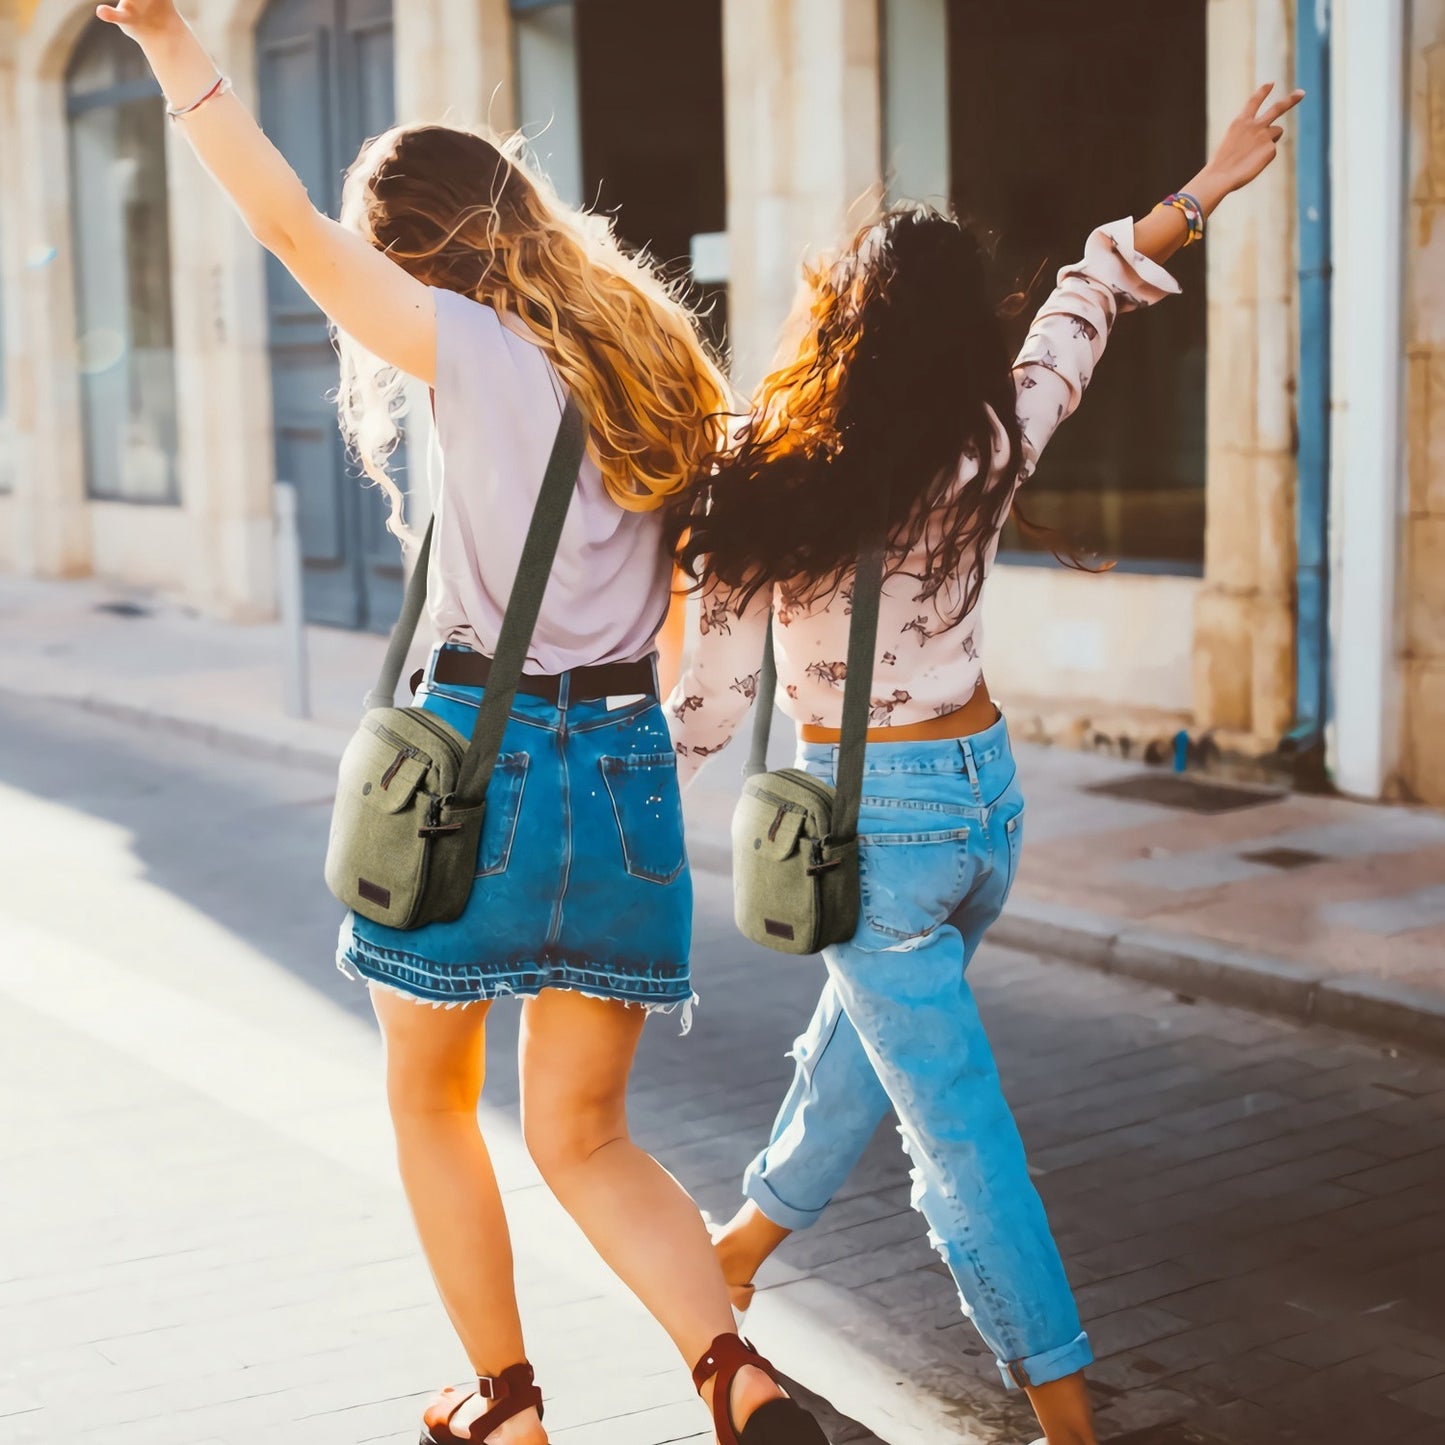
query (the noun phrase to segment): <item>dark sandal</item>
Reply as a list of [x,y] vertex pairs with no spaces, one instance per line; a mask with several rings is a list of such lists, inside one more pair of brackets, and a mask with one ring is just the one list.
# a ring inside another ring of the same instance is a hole
[[[530,1364],[522,1363],[508,1368],[496,1377],[479,1377],[476,1390],[464,1390],[452,1387],[442,1391],[425,1410],[420,1445],[483,1445],[489,1435],[509,1420],[529,1409],[535,1408],[540,1419],[543,1412],[542,1394],[534,1382],[534,1372]],[[467,1436],[453,1434],[451,1423],[461,1409],[477,1395],[492,1402],[492,1408],[469,1425]]]
[[762,1370],[782,1386],[778,1373],[752,1346],[735,1333],[717,1337],[692,1372],[698,1392],[711,1380],[715,1380],[712,1404],[715,1429],[719,1445],[828,1445],[827,1439],[814,1417],[793,1399],[783,1398],[767,1402],[754,1411],[742,1429],[738,1430],[732,1418],[731,1389],[739,1369],[749,1366]]

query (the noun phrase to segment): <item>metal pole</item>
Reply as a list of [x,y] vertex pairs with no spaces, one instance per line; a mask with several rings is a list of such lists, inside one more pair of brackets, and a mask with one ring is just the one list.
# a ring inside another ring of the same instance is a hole
[[310,683],[303,596],[303,567],[298,524],[298,495],[294,484],[279,481],[276,487],[276,547],[278,606],[282,631],[283,708],[288,717],[311,718]]
[[1299,244],[1299,310],[1297,553],[1297,691],[1294,727],[1281,745],[1323,773],[1324,734],[1329,712],[1329,496],[1331,404],[1331,334],[1330,21],[1330,0],[1296,0],[1296,80],[1309,96],[1299,115],[1296,153]]

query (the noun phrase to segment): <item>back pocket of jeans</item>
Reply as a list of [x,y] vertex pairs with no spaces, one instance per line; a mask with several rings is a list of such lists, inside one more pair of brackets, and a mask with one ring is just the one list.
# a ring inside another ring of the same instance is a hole
[[685,863],[681,801],[674,752],[659,752],[598,759],[616,823],[623,861],[628,875],[657,883],[669,883],[681,873]]
[[876,934],[897,944],[916,943],[929,935],[945,922],[968,892],[971,864],[969,827],[907,834],[859,833],[862,910],[865,922]]
[[491,876],[506,872],[517,831],[529,762],[528,754],[520,752],[499,755],[489,784],[477,865],[477,878]]

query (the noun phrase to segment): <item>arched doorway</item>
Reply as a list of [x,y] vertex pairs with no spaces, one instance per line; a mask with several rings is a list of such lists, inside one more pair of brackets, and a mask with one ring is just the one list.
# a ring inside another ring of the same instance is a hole
[[[325,319],[277,261],[267,258],[267,290],[277,478],[298,488],[306,615],[311,622],[383,631],[395,620],[401,597],[401,559],[397,542],[385,530],[386,509],[378,492],[362,484],[348,467],[332,399],[339,375]],[[394,54],[391,0],[272,0],[257,27],[260,115],[263,126],[300,175],[315,203],[337,213],[343,174],[365,139],[395,123]]]
[[81,409],[88,495],[92,498],[137,503],[174,503],[179,499],[175,368],[173,336],[164,99],[139,50],[117,28],[93,20],[74,47],[65,81],[73,205],[71,210],[79,349]]

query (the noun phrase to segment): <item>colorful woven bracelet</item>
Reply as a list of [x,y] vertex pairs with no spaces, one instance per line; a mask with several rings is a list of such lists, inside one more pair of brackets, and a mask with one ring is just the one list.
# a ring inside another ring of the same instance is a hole
[[1191,194],[1179,192],[1169,195],[1161,202],[1161,206],[1178,210],[1185,220],[1187,228],[1187,235],[1184,243],[1186,247],[1204,238],[1205,230],[1205,215],[1199,202]]
[[228,77],[219,74],[216,80],[205,92],[189,105],[177,108],[167,106],[166,115],[173,122],[193,114],[217,96],[231,90],[231,83]]

